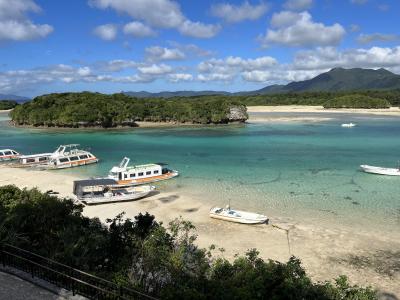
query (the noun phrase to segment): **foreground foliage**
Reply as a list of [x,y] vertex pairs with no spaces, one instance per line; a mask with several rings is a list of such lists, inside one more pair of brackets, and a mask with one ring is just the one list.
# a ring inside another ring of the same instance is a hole
[[376,293],[372,290],[349,285],[345,277],[340,277],[333,283],[313,283],[305,272],[297,258],[293,257],[286,263],[269,260],[262,260],[255,249],[251,249],[243,256],[239,256],[232,262],[212,254],[214,246],[207,250],[198,248],[195,243],[196,237],[193,224],[178,218],[166,228],[155,221],[153,216],[140,214],[132,220],[123,218],[122,213],[104,225],[97,219],[82,216],[82,206],[74,204],[70,199],[61,199],[33,190],[20,189],[14,186],[2,186],[0,190],[0,242],[7,242],[69,265],[95,274],[124,285],[139,288],[163,299],[354,299],[363,300],[376,299]]
[[[213,124],[228,123],[232,121],[245,121],[247,117],[246,108],[237,101],[223,98],[217,99],[209,99],[205,98],[198,101],[169,99],[138,99],[122,94],[107,95],[98,93],[83,92],[81,93],[68,93],[52,94],[40,96],[15,108],[10,114],[12,119],[16,124],[21,125],[70,127],[91,126],[111,127],[120,126],[134,126],[137,121],[190,123]],[[232,120],[231,113],[232,108],[238,109],[241,113],[238,119]]]
[[7,110],[12,109],[18,105],[18,103],[16,101],[12,100],[0,100],[0,110]]

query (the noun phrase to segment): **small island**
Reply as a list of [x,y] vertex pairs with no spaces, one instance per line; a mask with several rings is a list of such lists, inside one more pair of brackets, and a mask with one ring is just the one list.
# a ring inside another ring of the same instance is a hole
[[109,128],[122,127],[138,127],[140,122],[149,122],[163,124],[224,124],[245,122],[248,118],[245,105],[236,99],[228,97],[213,97],[178,99],[174,98],[168,99],[159,98],[139,99],[121,93],[109,95],[98,93],[83,92],[79,93],[56,93],[40,96],[15,108],[10,114],[13,124],[17,126],[52,127],[65,127],[70,128],[93,127]]

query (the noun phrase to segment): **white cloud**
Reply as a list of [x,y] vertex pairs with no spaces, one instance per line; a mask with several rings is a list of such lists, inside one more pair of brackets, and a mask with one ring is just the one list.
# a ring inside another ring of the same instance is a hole
[[193,80],[193,76],[192,74],[184,73],[175,73],[173,74],[169,74],[168,76],[168,80],[175,83],[183,81],[191,81]]
[[328,69],[336,67],[355,68],[353,67],[368,68],[387,68],[392,69],[400,66],[400,46],[396,47],[390,48],[373,47],[368,49],[358,48],[360,49],[349,49],[341,52],[332,47],[317,48],[316,50],[302,51],[296,55],[293,64],[293,68],[303,70],[317,70]]
[[177,2],[170,0],[90,0],[88,4],[101,9],[111,8],[120,13],[124,13],[130,16],[134,19],[144,21],[149,26],[159,28],[177,29],[181,34],[201,38],[210,38],[217,34],[219,30],[219,26],[197,22],[194,22],[185,17],[181,11],[179,4]]
[[196,56],[200,57],[211,56],[212,54],[212,52],[208,50],[203,49],[198,46],[194,44],[181,44],[173,41],[169,41],[168,44],[174,47],[175,47],[188,55]]
[[266,3],[262,2],[256,5],[251,5],[248,1],[244,1],[241,5],[233,5],[228,3],[224,3],[216,4],[211,7],[211,12],[213,15],[218,17],[229,23],[235,23],[247,20],[255,20],[259,18],[263,15],[268,11],[268,7]]
[[106,41],[110,41],[115,39],[117,35],[117,26],[113,24],[106,24],[98,26],[94,29],[94,34]]
[[123,28],[123,32],[128,35],[131,35],[135,37],[152,37],[157,35],[157,33],[150,27],[142,23],[137,21],[132,21],[134,22],[127,23]]
[[345,34],[345,29],[340,24],[336,23],[330,26],[327,26],[322,23],[317,23],[313,21],[311,15],[307,12],[296,13],[292,12],[285,11],[274,14],[271,21],[271,25],[277,29],[274,30],[268,29],[265,35],[258,38],[264,47],[266,47],[274,44],[295,47],[306,46],[326,46],[339,44]]
[[162,75],[170,73],[173,71],[172,67],[168,65],[164,64],[156,65],[158,64],[153,64],[151,65],[138,67],[138,69],[142,74],[151,75]]
[[82,67],[78,68],[77,72],[79,76],[87,76],[91,74],[91,69],[89,67],[85,66],[86,67]]
[[210,24],[206,24],[199,22],[193,22],[189,20],[184,21],[178,29],[181,34],[197,38],[210,38],[216,35],[217,35],[221,28],[221,26],[217,25]]
[[211,74],[199,74],[197,77],[197,79],[204,82],[213,81],[220,81],[227,82],[232,81],[235,75],[236,74],[224,74],[215,73]]
[[372,33],[374,34],[360,34],[357,40],[359,43],[366,44],[376,42],[385,42],[396,41],[400,40],[400,35],[392,34]]
[[106,62],[102,61],[95,64],[96,69],[103,72],[118,72],[127,69],[132,68],[136,68],[139,64],[134,61],[130,60],[126,60],[116,59],[115,60],[107,61]]
[[294,10],[299,11],[308,9],[312,6],[313,2],[313,0],[289,0],[284,3],[284,8],[290,10]]
[[53,31],[53,27],[47,24],[35,24],[25,15],[31,11],[36,13],[41,11],[40,7],[32,0],[14,0],[11,2],[8,0],[0,0],[0,40],[7,40],[20,41],[37,39],[46,37],[48,35]]
[[361,30],[360,26],[356,24],[351,24],[349,28],[351,32],[357,32]]
[[175,49],[165,48],[157,46],[152,46],[154,47],[149,47],[145,49],[145,54],[147,59],[151,61],[175,60],[181,60],[185,58],[185,54],[181,51],[179,49]]

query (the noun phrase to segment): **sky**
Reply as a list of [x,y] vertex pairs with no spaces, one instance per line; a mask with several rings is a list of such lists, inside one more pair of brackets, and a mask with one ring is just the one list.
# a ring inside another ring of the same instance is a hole
[[96,91],[106,93],[129,91],[223,90],[232,92],[258,89],[270,85],[305,80],[336,67],[385,68],[395,73],[400,73],[400,0],[285,0],[281,1],[245,0],[180,0],[0,0],[0,93],[32,97],[46,93],[76,91]]

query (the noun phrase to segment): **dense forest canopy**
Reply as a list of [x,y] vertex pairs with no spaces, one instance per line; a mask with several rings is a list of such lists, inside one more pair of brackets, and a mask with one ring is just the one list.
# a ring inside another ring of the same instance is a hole
[[18,105],[18,103],[16,101],[12,100],[0,100],[0,110],[7,110],[12,109]]
[[245,106],[264,105],[317,105],[329,108],[386,108],[390,106],[400,106],[400,89],[391,91],[368,91],[346,92],[316,92],[294,93],[267,95],[243,95],[239,96],[221,95],[214,95],[162,98],[135,98],[121,93],[109,95],[87,92],[50,94],[37,97],[32,101],[17,106],[11,113],[12,120],[15,124],[20,125],[71,127],[98,126],[106,127],[125,126],[135,126],[138,121],[185,123],[202,124],[225,124],[235,121],[244,122],[248,117]]
[[68,265],[102,277],[121,285],[142,290],[162,299],[288,299],[349,299],[367,300],[378,299],[375,290],[350,285],[345,277],[340,277],[334,282],[313,282],[302,267],[299,259],[292,257],[285,263],[260,258],[256,249],[250,249],[244,256],[237,256],[232,262],[215,253],[215,245],[207,249],[200,249],[196,244],[195,228],[190,222],[179,219],[172,221],[167,228],[155,221],[154,217],[148,214],[140,214],[133,219],[125,219],[122,214],[104,224],[96,218],[87,218],[82,215],[82,206],[75,204],[71,199],[59,199],[46,193],[42,193],[35,189],[28,190],[9,185],[0,187],[0,244],[7,243],[20,247]]
[[[68,93],[52,94],[40,96],[14,109],[11,114],[12,120],[17,124],[22,125],[71,127],[86,126],[100,126],[104,127],[127,126],[134,126],[136,121],[169,122],[209,124],[228,123],[234,121],[245,121],[247,118],[246,107],[234,99],[226,98],[215,99],[206,97],[196,101],[189,99],[138,99],[122,94],[107,95],[98,93],[83,92],[81,93]],[[238,118],[232,118],[231,112],[232,107],[240,111]]]

